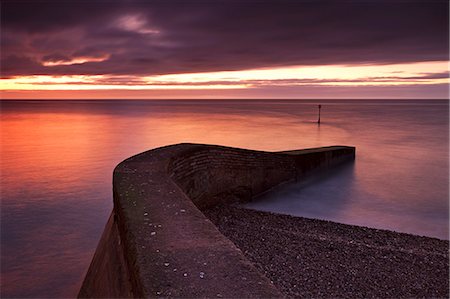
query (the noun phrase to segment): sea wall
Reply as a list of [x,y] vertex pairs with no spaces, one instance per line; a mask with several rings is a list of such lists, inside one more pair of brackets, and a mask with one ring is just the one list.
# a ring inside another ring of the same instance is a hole
[[213,223],[202,214],[201,210],[221,203],[250,200],[255,196],[281,183],[291,180],[300,180],[309,171],[332,166],[355,158],[355,148],[339,146],[277,153],[248,150],[210,145],[190,144],[178,144],[148,151],[125,160],[115,168],[113,176],[114,209],[103,234],[80,291],[79,297],[147,297],[162,296],[185,297],[282,297],[271,281],[256,269],[233,243],[220,233]]

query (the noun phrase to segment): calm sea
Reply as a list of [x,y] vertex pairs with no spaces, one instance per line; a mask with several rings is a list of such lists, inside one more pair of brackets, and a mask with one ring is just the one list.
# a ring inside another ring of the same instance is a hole
[[316,125],[318,101],[1,101],[1,297],[75,297],[79,288],[112,207],[111,174],[116,164],[133,154],[164,145],[182,142],[208,143],[270,151],[287,150],[332,145],[351,145],[357,148],[356,161],[334,170],[327,174],[313,177],[300,183],[286,185],[264,195],[257,202],[250,204],[251,208],[336,221],[448,239],[449,153],[449,106],[447,101],[340,101],[322,100],[322,125]]

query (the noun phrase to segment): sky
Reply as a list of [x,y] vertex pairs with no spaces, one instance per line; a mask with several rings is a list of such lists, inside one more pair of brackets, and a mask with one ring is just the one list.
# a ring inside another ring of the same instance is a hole
[[449,1],[425,0],[338,0],[334,1],[314,0],[214,0],[156,0],[152,1],[58,0],[49,1],[3,0],[1,4],[1,95],[3,99],[176,99],[270,98],[291,99],[337,98],[350,99],[379,98],[449,98]]

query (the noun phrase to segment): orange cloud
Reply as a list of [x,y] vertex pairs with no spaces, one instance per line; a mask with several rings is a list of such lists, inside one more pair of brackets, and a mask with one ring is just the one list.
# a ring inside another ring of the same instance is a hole
[[69,59],[50,60],[44,61],[43,60],[41,64],[44,66],[50,67],[54,66],[67,65],[82,64],[90,62],[100,62],[105,61],[109,59],[110,55],[102,55],[104,56],[96,57],[76,57]]

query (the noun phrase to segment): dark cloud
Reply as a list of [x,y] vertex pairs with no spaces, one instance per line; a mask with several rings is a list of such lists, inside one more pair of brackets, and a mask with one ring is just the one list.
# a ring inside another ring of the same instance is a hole
[[405,79],[423,80],[436,79],[445,79],[449,78],[449,73],[447,72],[443,72],[439,73],[424,73],[420,76],[414,76],[406,77]]
[[[1,64],[2,76],[41,74],[95,74],[128,75],[230,70],[264,67],[294,65],[373,63],[391,63],[448,60],[448,1],[274,1],[100,1],[6,1],[2,3],[2,41]],[[65,61],[82,56],[95,57],[108,54],[110,59],[100,62],[45,67],[41,63],[56,55],[63,57]]]
[[64,61],[68,61],[71,59],[66,56],[61,54],[55,53],[53,54],[43,56],[42,60],[47,62]]

